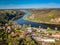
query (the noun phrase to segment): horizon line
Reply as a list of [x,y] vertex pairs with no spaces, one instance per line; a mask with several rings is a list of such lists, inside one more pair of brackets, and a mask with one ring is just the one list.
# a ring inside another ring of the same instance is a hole
[[[1,9],[55,9],[52,7],[48,8],[0,8]],[[60,7],[55,7],[56,9],[59,8],[60,8]]]

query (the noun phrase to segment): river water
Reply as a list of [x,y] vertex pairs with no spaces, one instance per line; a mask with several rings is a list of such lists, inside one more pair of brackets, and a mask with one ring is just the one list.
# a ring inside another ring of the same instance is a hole
[[[35,22],[33,22],[23,19],[26,17],[24,16],[29,16],[30,14],[31,13],[26,11],[25,15],[21,18],[18,19],[13,22],[16,22],[17,24],[24,25],[22,24],[31,25],[31,27],[39,27],[40,26],[42,28],[47,28],[48,26],[43,24]],[[55,27],[53,26],[49,26],[51,29],[55,29]],[[60,30],[60,28],[57,29]]]

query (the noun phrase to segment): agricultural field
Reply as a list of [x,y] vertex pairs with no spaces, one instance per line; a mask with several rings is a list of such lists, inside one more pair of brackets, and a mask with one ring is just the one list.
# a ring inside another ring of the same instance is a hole
[[52,24],[60,24],[60,8],[55,8],[49,9],[50,8],[46,9],[30,9],[29,12],[31,13],[28,17],[27,15],[25,19],[33,22],[43,23]]

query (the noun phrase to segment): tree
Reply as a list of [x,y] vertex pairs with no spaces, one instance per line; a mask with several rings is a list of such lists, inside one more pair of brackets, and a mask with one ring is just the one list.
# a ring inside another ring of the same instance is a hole
[[48,14],[49,19],[50,18],[54,18],[54,14],[50,14],[52,13]]

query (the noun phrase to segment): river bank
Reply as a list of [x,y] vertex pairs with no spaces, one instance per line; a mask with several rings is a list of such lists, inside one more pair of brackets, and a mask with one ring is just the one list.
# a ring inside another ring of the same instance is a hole
[[[56,29],[60,30],[60,24],[58,23],[46,22],[35,20],[33,15],[32,14],[28,14],[30,15],[24,17],[24,20],[26,20],[30,22],[34,22],[39,24],[39,23],[49,27],[52,28],[50,27],[58,28]],[[31,13],[31,12],[30,11],[30,13]],[[36,15],[36,17],[37,17],[37,16]]]

